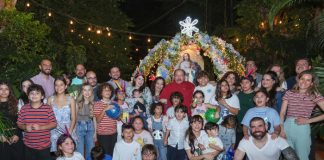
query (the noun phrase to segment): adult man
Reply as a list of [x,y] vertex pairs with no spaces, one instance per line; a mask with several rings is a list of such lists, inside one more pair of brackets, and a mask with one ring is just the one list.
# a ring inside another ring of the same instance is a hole
[[118,86],[123,88],[125,89],[129,84],[128,82],[120,78],[121,73],[120,72],[119,68],[116,66],[115,66],[111,68],[109,74],[109,76],[112,78],[106,83],[108,83],[113,86],[114,89],[118,88]]
[[[306,70],[310,70],[312,68],[310,63],[309,59],[305,58],[299,58],[301,59],[297,59],[295,65],[295,71],[297,75]],[[293,76],[291,77],[286,80],[287,84],[287,88],[288,90],[293,88],[293,87],[296,83],[297,81],[296,76]]]
[[271,135],[267,133],[267,126],[264,121],[263,118],[259,117],[254,117],[250,122],[250,130],[252,137],[249,138],[249,140],[243,139],[241,140],[239,145],[235,153],[234,160],[242,160],[243,158],[246,153],[249,159],[250,160],[278,160],[280,156],[281,152],[287,160],[297,160],[299,159],[296,154],[294,150],[290,147],[286,140],[280,137],[279,137],[275,139],[271,139]]
[[246,65],[245,69],[247,73],[250,73],[253,78],[255,82],[254,86],[259,86],[259,82],[260,83],[262,79],[262,75],[256,72],[257,70],[258,69],[254,60],[249,60],[246,63]]
[[[192,100],[193,92],[195,88],[194,84],[190,82],[186,81],[184,81],[185,79],[185,71],[181,69],[176,69],[174,72],[173,82],[170,83],[165,86],[160,95],[160,101],[168,106],[171,106],[171,103],[169,99],[171,94],[176,91],[181,93],[183,96],[183,105],[185,105],[188,109],[188,114],[191,115],[191,110],[190,108]],[[163,110],[166,111],[166,108]]]
[[99,99],[97,95],[98,86],[96,74],[94,71],[88,71],[86,74],[86,79],[88,84],[90,84],[93,88],[94,101],[98,101]]
[[48,97],[53,95],[54,93],[54,81],[55,79],[50,75],[51,73],[52,68],[52,64],[50,60],[48,59],[43,59],[40,64],[39,67],[39,69],[42,71],[37,75],[36,75],[30,79],[34,82],[34,83],[42,86],[45,92],[45,96]]
[[85,79],[86,70],[83,64],[77,64],[76,67],[75,71],[76,77],[72,79],[71,85],[82,85]]

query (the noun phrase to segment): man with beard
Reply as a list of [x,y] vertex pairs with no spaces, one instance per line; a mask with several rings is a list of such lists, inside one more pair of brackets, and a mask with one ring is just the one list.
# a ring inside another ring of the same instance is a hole
[[301,59],[297,59],[295,63],[295,68],[296,76],[289,77],[286,81],[287,83],[287,90],[289,90],[293,88],[297,81],[297,75],[306,70],[308,70],[312,69],[310,60],[307,58],[299,58]]
[[[192,100],[193,94],[195,87],[193,83],[186,81],[185,80],[185,71],[181,69],[176,69],[174,72],[173,82],[170,83],[165,86],[160,95],[160,101],[165,104],[167,104],[167,107],[171,106],[171,103],[169,99],[171,94],[174,92],[180,92],[183,96],[183,102],[182,104],[186,106],[188,109],[188,115],[191,115],[191,108],[190,108]],[[164,111],[168,110],[167,109],[165,106]]]
[[250,122],[250,130],[252,137],[249,138],[249,140],[243,139],[241,140],[237,149],[235,152],[234,160],[242,160],[246,153],[249,160],[278,160],[280,156],[281,152],[286,159],[287,160],[297,160],[299,159],[296,154],[294,150],[290,147],[286,140],[280,137],[279,137],[275,139],[271,139],[271,135],[267,133],[267,128],[268,128],[263,118],[259,117],[254,117]]
[[115,66],[111,68],[109,74],[109,76],[112,78],[106,83],[108,83],[113,86],[113,87],[115,91],[118,87],[118,86],[125,89],[129,84],[128,82],[120,78],[121,72],[120,74],[120,69],[116,66]]
[[71,85],[82,85],[85,80],[86,69],[85,68],[83,64],[77,64],[76,67],[75,71],[76,77],[72,79],[72,81]]
[[93,88],[94,101],[98,101],[99,99],[97,95],[98,86],[96,74],[94,71],[88,71],[86,74],[86,79],[87,83],[91,85]]
[[53,95],[54,93],[54,78],[50,75],[51,73],[52,68],[52,64],[50,60],[48,59],[43,59],[40,64],[39,67],[39,69],[42,71],[37,75],[36,75],[30,79],[34,82],[34,83],[42,86],[45,92],[45,97],[47,97],[43,99],[45,99],[48,97]]

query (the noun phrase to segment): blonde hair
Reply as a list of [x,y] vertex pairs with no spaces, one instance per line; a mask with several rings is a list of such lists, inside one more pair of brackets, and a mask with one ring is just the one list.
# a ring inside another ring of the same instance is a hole
[[[313,72],[309,70],[304,70],[306,71],[301,72],[297,77],[299,81],[301,77],[307,74],[312,76],[312,81],[313,85],[312,85],[307,89],[306,94],[310,96],[315,97],[319,95],[320,93],[318,89],[318,86],[319,82],[317,77]],[[292,90],[294,92],[298,92],[299,90],[298,80],[297,82],[294,86]]]
[[90,87],[92,95],[91,96],[89,100],[89,104],[92,105],[93,105],[94,101],[93,87],[89,84],[88,83],[84,83],[81,88],[80,92],[76,100],[76,101],[78,105],[78,107],[80,110],[83,106],[85,100],[83,95],[82,92],[85,87]]

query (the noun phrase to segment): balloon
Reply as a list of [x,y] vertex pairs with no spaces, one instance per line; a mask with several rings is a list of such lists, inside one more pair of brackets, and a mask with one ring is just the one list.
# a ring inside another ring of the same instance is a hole
[[119,117],[121,114],[120,106],[116,103],[111,103],[113,104],[109,104],[113,106],[113,108],[106,111],[106,115],[111,118],[114,119],[120,118]]
[[209,122],[217,123],[219,119],[220,118],[215,118],[215,114],[217,111],[217,109],[208,109],[205,113],[205,119]]

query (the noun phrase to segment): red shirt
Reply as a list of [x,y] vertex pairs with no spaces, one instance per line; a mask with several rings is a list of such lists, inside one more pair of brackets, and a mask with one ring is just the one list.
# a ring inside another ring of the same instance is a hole
[[[160,95],[160,99],[167,99],[168,101],[167,106],[171,106],[171,103],[169,99],[171,94],[174,92],[179,92],[182,94],[184,99],[182,104],[186,106],[187,108],[188,115],[191,115],[191,110],[190,108],[192,100],[193,93],[195,88],[194,84],[190,82],[185,81],[181,83],[172,82],[166,85],[164,89],[162,91]],[[164,111],[165,114],[167,108],[165,106]]]
[[[18,115],[17,125],[18,124],[22,124],[20,125],[27,124],[34,124],[45,125],[49,123],[55,123],[56,125],[56,119],[53,111],[51,106],[44,104],[41,107],[37,108],[33,108],[28,104],[22,107]],[[50,138],[50,130],[33,130],[29,132],[27,131],[26,130],[23,140],[24,140],[24,144],[30,148],[40,150],[44,149],[49,148],[51,143]]]
[[[115,133],[116,133],[117,123],[117,121],[109,117],[105,114],[104,115],[101,121],[99,122],[97,122],[97,134],[100,135],[111,135]],[[94,116],[97,117],[103,112],[104,108],[104,102],[100,101],[96,102],[95,101],[94,108]]]

